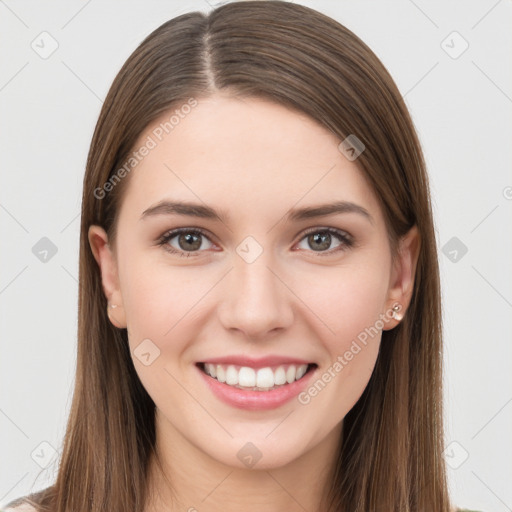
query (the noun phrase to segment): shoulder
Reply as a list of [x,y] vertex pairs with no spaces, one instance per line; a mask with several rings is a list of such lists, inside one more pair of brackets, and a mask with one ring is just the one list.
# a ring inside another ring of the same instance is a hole
[[468,509],[464,509],[455,507],[451,509],[450,512],[482,512],[480,511],[472,510]]
[[45,488],[44,490],[24,496],[18,498],[13,500],[8,503],[2,507],[0,504],[0,512],[38,512],[37,504],[39,503],[39,500],[46,490]]
[[15,505],[11,504],[5,508],[0,510],[0,512],[37,512],[37,509],[33,507],[33,506],[26,503],[22,503],[18,505]]

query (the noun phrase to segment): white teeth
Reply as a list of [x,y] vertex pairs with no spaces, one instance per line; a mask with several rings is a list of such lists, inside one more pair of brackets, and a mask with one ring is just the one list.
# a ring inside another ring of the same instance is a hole
[[[216,376],[215,378],[220,382],[224,382],[226,381],[226,377],[224,368],[222,366],[218,365],[216,368]],[[211,376],[213,377],[214,376],[210,373]]]
[[299,366],[296,371],[296,380],[300,379],[306,372],[307,370],[307,366],[301,365],[303,366]]
[[286,372],[286,380],[289,384],[290,383],[294,382],[296,375],[296,370],[295,365],[290,365],[292,366],[289,366]]
[[220,382],[224,382],[229,385],[240,388],[248,388],[256,390],[268,390],[274,387],[292,383],[297,380],[303,377],[307,370],[308,364],[298,365],[282,365],[274,369],[267,367],[256,370],[250,367],[240,367],[232,365],[211,364],[205,363],[204,368],[206,373]]
[[275,385],[282,385],[286,383],[286,374],[284,369],[281,365],[274,373],[274,381]]
[[231,385],[233,386],[238,384],[239,378],[239,373],[232,364],[227,368],[226,375],[226,384]]
[[216,365],[207,363],[205,366],[206,372],[213,377],[216,377]]
[[241,386],[250,387],[254,387],[256,384],[256,373],[254,369],[247,367],[241,367],[238,376],[238,384]]
[[262,368],[258,370],[256,380],[256,386],[260,388],[269,388],[273,387],[275,383],[274,374],[271,368]]

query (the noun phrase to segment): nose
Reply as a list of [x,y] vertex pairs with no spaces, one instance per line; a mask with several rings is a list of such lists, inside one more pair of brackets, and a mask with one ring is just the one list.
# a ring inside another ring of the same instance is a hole
[[287,285],[285,276],[281,276],[275,261],[267,254],[271,251],[265,251],[254,261],[250,263],[235,254],[233,267],[224,280],[222,292],[223,297],[218,312],[221,322],[225,329],[241,333],[250,340],[257,341],[265,338],[289,327],[294,322],[293,307],[293,294]]

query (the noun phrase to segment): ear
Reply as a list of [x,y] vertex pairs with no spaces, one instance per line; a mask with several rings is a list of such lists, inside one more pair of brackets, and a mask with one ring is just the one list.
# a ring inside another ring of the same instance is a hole
[[103,289],[108,302],[108,316],[113,325],[119,328],[126,328],[127,326],[120,288],[118,274],[116,258],[108,243],[108,235],[102,227],[95,225],[90,225],[88,232],[88,238],[91,249],[95,259],[99,266],[100,270]]
[[399,241],[398,256],[392,272],[386,303],[386,317],[391,319],[386,324],[385,330],[392,329],[399,323],[401,319],[390,318],[390,312],[395,304],[400,303],[400,308],[398,314],[403,318],[410,303],[414,287],[414,281],[421,243],[419,232],[415,224]]

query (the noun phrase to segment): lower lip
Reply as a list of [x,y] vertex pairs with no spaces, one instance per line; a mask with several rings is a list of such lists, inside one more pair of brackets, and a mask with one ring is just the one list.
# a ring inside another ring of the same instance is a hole
[[273,390],[265,391],[260,391],[244,390],[227,385],[208,375],[197,366],[195,366],[212,392],[222,401],[230,405],[241,409],[252,410],[267,410],[279,407],[296,397],[307,386],[313,375],[318,367],[311,368],[301,379]]

